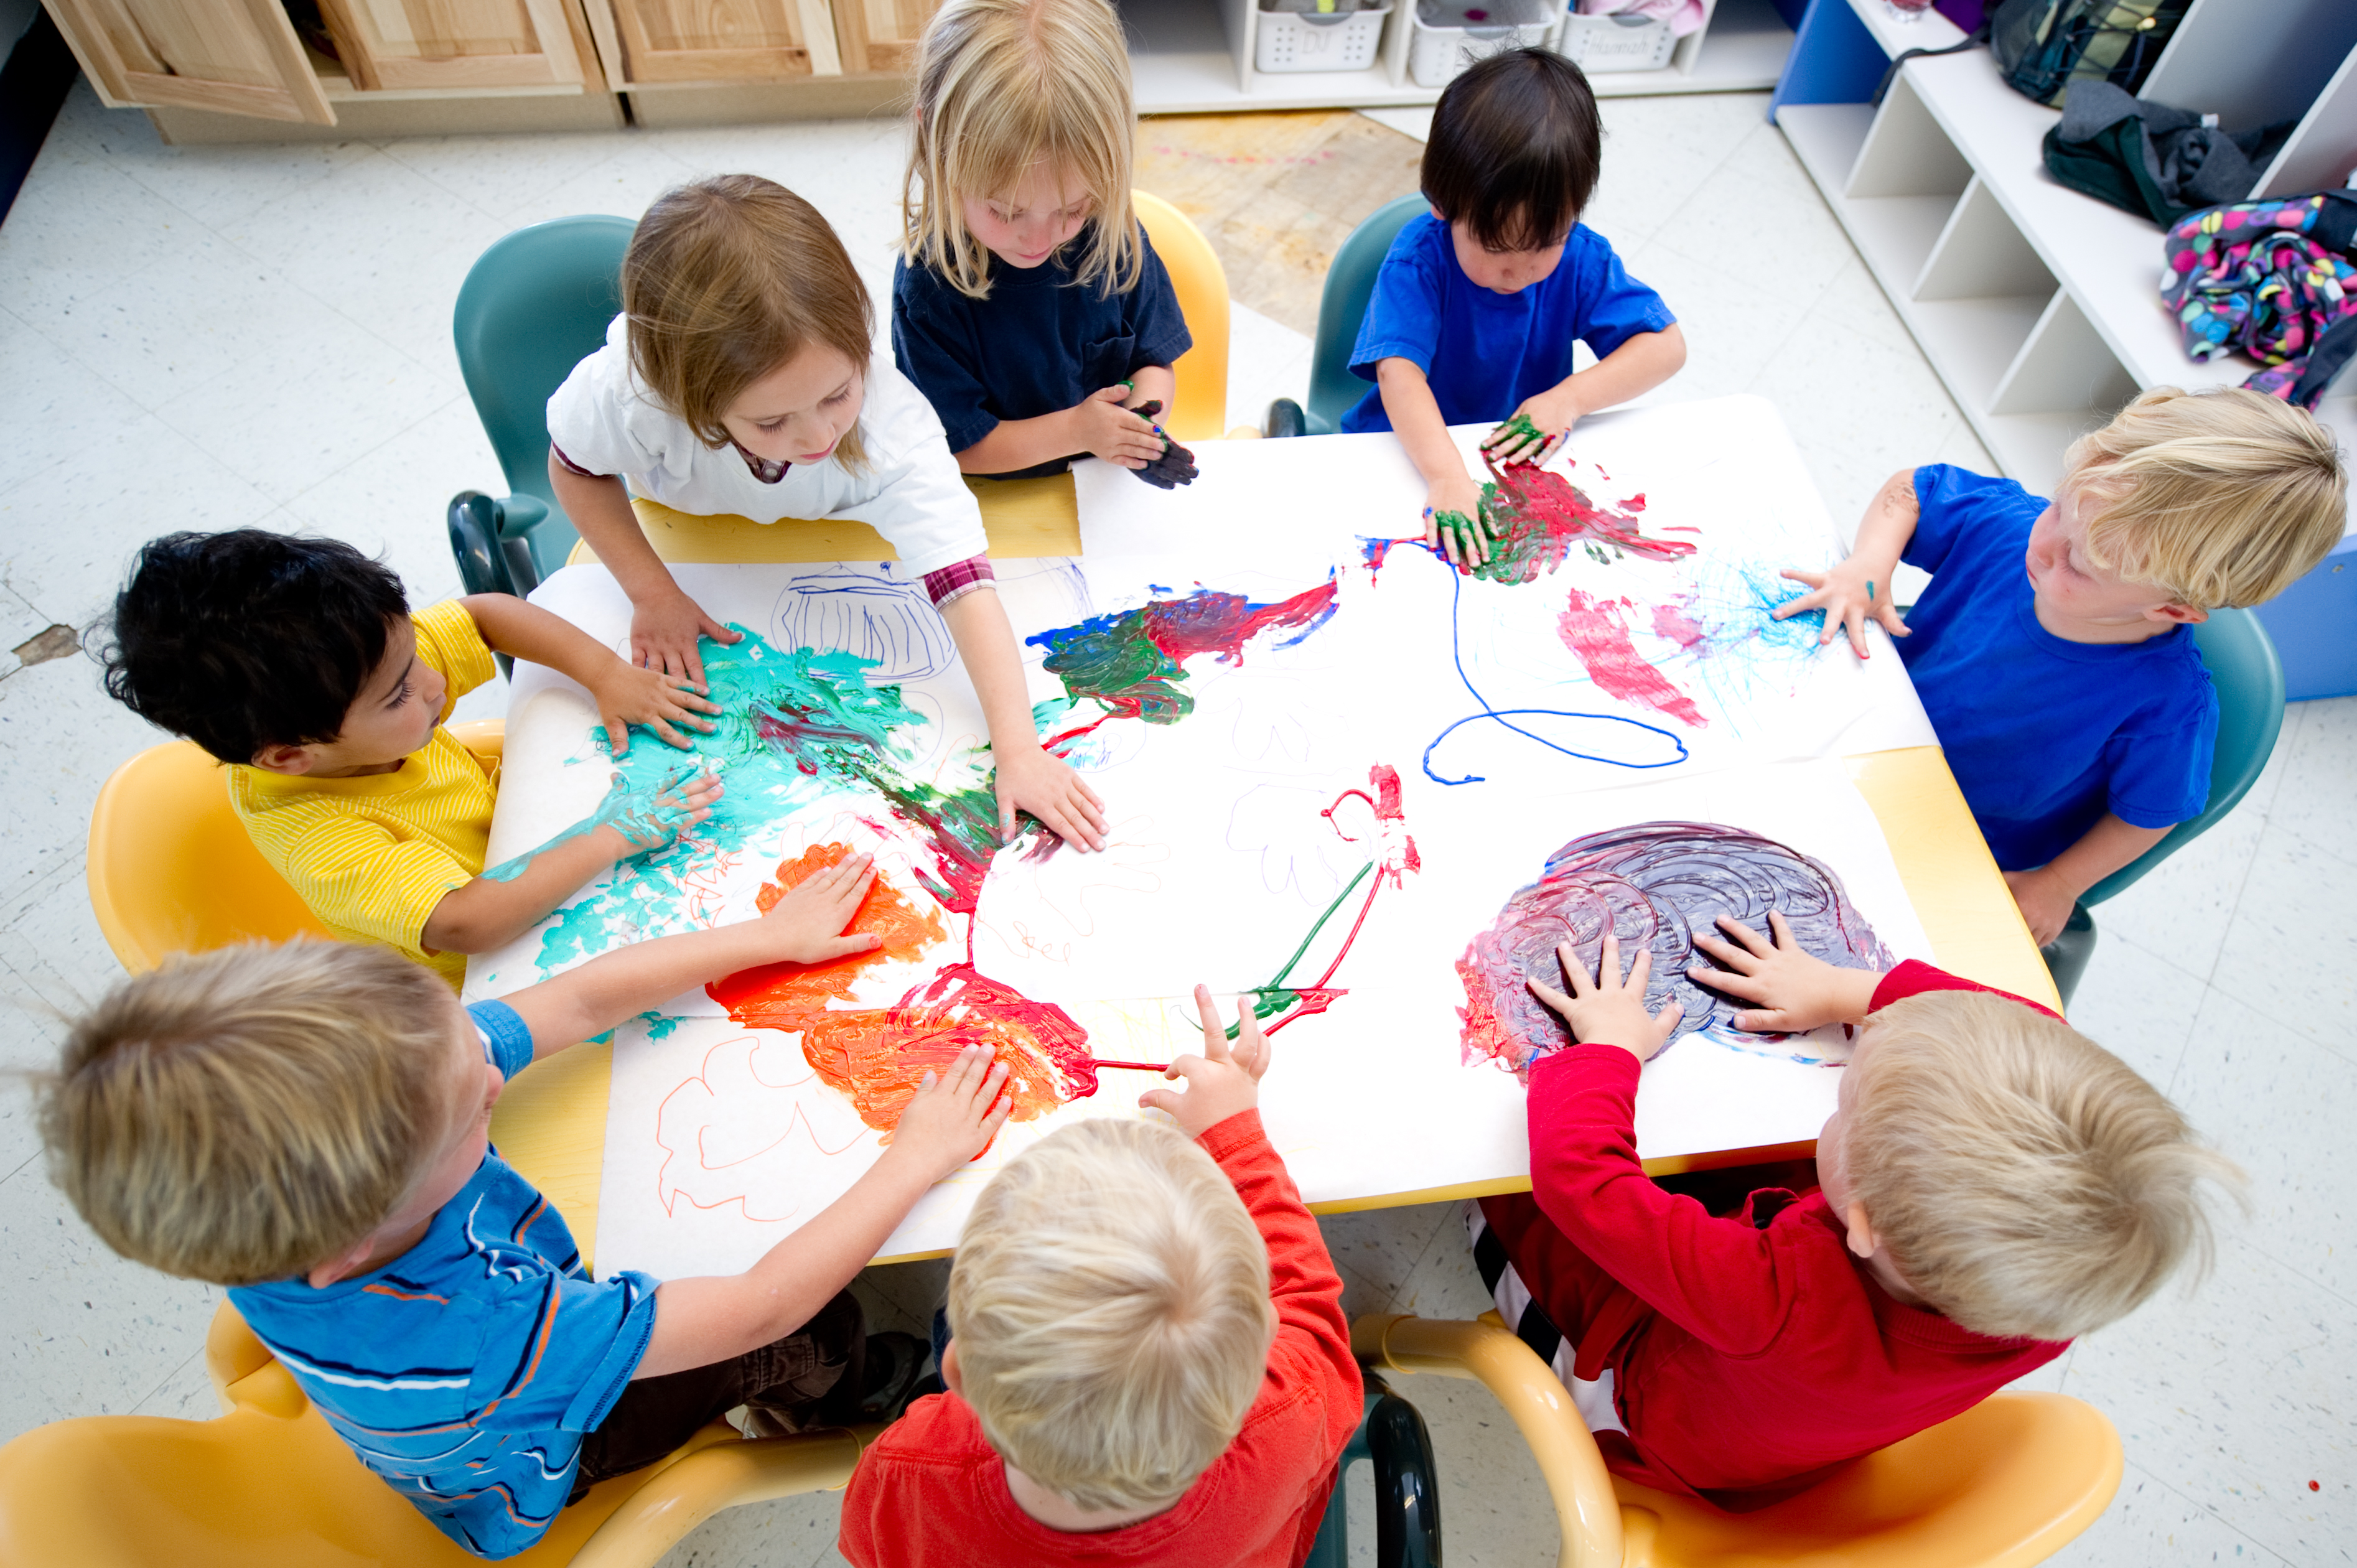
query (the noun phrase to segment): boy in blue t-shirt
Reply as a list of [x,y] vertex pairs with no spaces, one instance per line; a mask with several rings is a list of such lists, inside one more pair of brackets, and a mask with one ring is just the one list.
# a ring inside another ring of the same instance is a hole
[[858,1305],[844,1289],[933,1182],[967,1164],[1006,1120],[1005,1069],[977,1046],[915,1096],[881,1159],[852,1188],[739,1274],[659,1282],[637,1271],[590,1279],[562,1216],[487,1143],[491,1111],[507,1079],[534,1061],[715,977],[780,961],[816,963],[876,946],[873,935],[842,935],[871,882],[865,855],[808,879],[758,919],[636,944],[501,1000],[464,1007],[435,974],[382,948],[317,942],[252,945],[175,959],[119,986],[74,1027],[59,1070],[42,1088],[41,1124],[56,1179],[97,1233],[119,1253],[177,1275],[227,1284],[231,1303],[362,1461],[468,1552],[495,1559],[525,1551],[592,1484],[658,1461],[707,1423],[743,1404],[757,1433],[849,1422],[860,1405],[865,1344]]
[[[1893,636],[1956,779],[2037,942],[2052,942],[2086,889],[2135,859],[2207,805],[2219,704],[2190,630],[2216,607],[2260,605],[2303,575],[2342,538],[2347,486],[2332,435],[2302,410],[2240,388],[2194,394],[2157,387],[2071,448],[2054,501],[2029,495],[2019,484],[1937,464],[1892,475],[1870,504],[1848,558],[1829,573],[1786,572],[1813,590],[1777,609],[1777,619],[1822,607],[1827,642],[1846,630],[1858,658],[1867,657],[1864,621],[1874,618]],[[1902,621],[1892,602],[1890,575],[1901,561],[1932,573],[1932,582]]]
[[[1685,360],[1683,335],[1659,295],[1628,275],[1606,240],[1578,222],[1599,174],[1601,123],[1589,86],[1577,66],[1550,51],[1525,49],[1496,54],[1471,66],[1442,93],[1421,164],[1421,191],[1432,212],[1411,220],[1395,238],[1380,270],[1351,357],[1351,372],[1378,384],[1342,417],[1344,432],[1394,430],[1426,483],[1426,539],[1458,563],[1477,564],[1488,558],[1480,488],[1446,432],[1449,424],[1504,421],[1482,444],[1492,462],[1546,462],[1581,417],[1641,395],[1676,372]],[[1574,345],[1585,340],[1598,363],[1574,374]]]

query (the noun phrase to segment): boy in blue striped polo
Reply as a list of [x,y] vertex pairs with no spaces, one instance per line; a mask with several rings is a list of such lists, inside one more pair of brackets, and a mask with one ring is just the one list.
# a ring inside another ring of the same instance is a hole
[[101,1238],[126,1258],[229,1286],[231,1301],[361,1458],[470,1553],[497,1559],[524,1551],[594,1482],[655,1462],[705,1423],[741,1403],[776,1427],[844,1423],[858,1402],[864,1339],[859,1307],[844,1289],[930,1186],[978,1154],[1006,1118],[1005,1069],[976,1046],[913,1099],[882,1159],[846,1193],[740,1274],[659,1282],[630,1270],[593,1281],[561,1215],[488,1144],[490,1112],[507,1079],[536,1059],[715,977],[779,961],[815,963],[875,946],[873,936],[842,935],[872,879],[864,856],[803,882],[761,918],[633,945],[509,997],[464,1008],[435,975],[383,949],[331,943],[257,944],[172,961],[120,986],[74,1026],[59,1071],[41,1086],[41,1122],[54,1176]]

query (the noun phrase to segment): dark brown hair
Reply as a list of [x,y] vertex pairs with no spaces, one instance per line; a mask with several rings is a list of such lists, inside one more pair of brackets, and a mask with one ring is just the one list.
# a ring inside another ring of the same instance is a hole
[[1475,63],[1445,90],[1436,109],[1420,170],[1421,193],[1444,220],[1467,224],[1473,238],[1488,249],[1536,250],[1562,242],[1591,198],[1600,167],[1601,119],[1587,81],[1577,65],[1550,51],[1526,48],[1494,55]]
[[[721,416],[744,391],[813,343],[834,348],[865,376],[875,330],[869,295],[834,232],[812,204],[773,181],[748,174],[701,179],[664,193],[642,217],[625,258],[621,281],[632,369],[647,390],[715,450],[730,442]],[[846,467],[860,467],[865,456],[856,424],[841,438],[835,454]]]

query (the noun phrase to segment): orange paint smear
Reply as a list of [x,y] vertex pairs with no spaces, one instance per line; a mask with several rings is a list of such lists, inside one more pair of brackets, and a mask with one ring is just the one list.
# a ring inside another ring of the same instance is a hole
[[[947,935],[938,912],[920,913],[898,889],[878,874],[847,929],[881,938],[878,948],[815,965],[783,962],[742,972],[712,983],[705,989],[740,1026],[798,1031],[833,1001],[850,1000],[858,974],[882,961],[911,961]],[[764,886],[757,896],[757,906],[765,916],[786,893],[822,870],[840,864],[854,853],[846,843],[830,843],[812,846],[802,855],[779,865],[777,882]]]
[[1011,1121],[1032,1121],[1068,1101],[1092,1095],[1097,1089],[1095,1064],[1086,1052],[1086,1029],[1054,1005],[1034,1002],[962,964],[946,967],[931,983],[888,1009],[825,1012],[809,1020],[802,1039],[805,1058],[824,1081],[849,1099],[867,1126],[889,1133],[895,1127],[928,1071],[943,1075],[965,1046],[988,1045],[1009,1073],[1004,1092],[1012,1101]]

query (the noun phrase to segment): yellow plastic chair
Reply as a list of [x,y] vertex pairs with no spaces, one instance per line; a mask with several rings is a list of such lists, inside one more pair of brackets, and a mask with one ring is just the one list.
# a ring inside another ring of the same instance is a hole
[[1499,1399],[1528,1444],[1550,1490],[1561,1530],[1560,1568],[2022,1568],[2043,1561],[2082,1532],[2109,1504],[2123,1473],[2122,1445],[2109,1421],[2084,1402],[2058,1394],[1999,1393],[1950,1421],[1862,1458],[1810,1490],[1759,1511],[1734,1516],[1612,1477],[1561,1382],[1544,1363],[1491,1312],[1474,1323],[1376,1315],[1353,1323],[1353,1349],[1361,1362],[1383,1372],[1430,1373],[1480,1381]]
[[1174,363],[1176,416],[1164,424],[1170,435],[1183,443],[1225,436],[1231,315],[1230,298],[1223,269],[1208,242],[1178,208],[1157,195],[1133,190],[1133,202],[1137,215],[1171,278],[1177,298],[1193,339],[1193,346]]
[[[222,766],[193,743],[183,740],[151,747],[119,767],[101,789],[90,828],[86,869],[89,894],[97,923],[120,963],[134,974],[154,968],[169,953],[208,950],[247,940],[279,940],[299,936],[331,938],[293,890],[262,858],[230,805]],[[502,721],[480,721],[450,726],[458,739],[478,756],[497,759],[504,744]]]
[[[227,1413],[210,1422],[131,1416],[73,1419],[38,1428],[0,1448],[0,1568],[461,1568],[477,1563],[359,1461],[235,1312],[224,1303],[207,1338],[206,1365]],[[539,1544],[508,1562],[528,1568],[644,1568],[722,1508],[844,1486],[874,1427],[747,1441],[716,1423],[656,1466],[602,1483],[561,1515]]]

